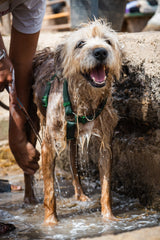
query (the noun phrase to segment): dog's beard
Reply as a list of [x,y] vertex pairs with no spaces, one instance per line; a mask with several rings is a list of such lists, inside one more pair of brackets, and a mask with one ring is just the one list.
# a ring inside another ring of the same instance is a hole
[[108,69],[103,65],[98,65],[92,69],[87,73],[82,73],[82,74],[89,83],[94,87],[101,88],[105,86],[108,73]]

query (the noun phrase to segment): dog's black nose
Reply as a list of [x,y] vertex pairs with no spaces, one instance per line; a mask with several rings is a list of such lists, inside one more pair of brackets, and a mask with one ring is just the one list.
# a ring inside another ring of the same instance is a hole
[[104,48],[95,48],[93,52],[94,57],[98,60],[101,61],[105,60],[107,57],[108,53],[106,49]]

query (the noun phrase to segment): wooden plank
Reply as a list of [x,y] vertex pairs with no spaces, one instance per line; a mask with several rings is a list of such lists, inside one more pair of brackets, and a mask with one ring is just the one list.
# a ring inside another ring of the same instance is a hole
[[65,6],[66,10],[65,8],[66,11],[58,13],[49,13],[44,16],[44,20],[50,20],[54,19],[65,18],[66,16],[67,20],[67,23],[61,24],[55,24],[51,25],[51,24],[48,25],[43,27],[44,30],[54,30],[65,29],[69,29],[71,28],[70,19],[70,8],[67,3],[66,1],[62,0],[58,0],[54,1],[47,1],[47,6],[51,6],[53,4],[65,2],[66,4],[66,8]]
[[53,25],[50,25],[43,27],[43,30],[53,30],[66,29],[70,29],[71,28],[71,24],[69,23],[65,24]]
[[47,1],[46,5],[48,6],[59,3],[65,2],[67,5],[66,1],[62,0],[56,0],[54,1]]
[[52,14],[46,15],[44,16],[44,20],[55,19],[65,17],[69,17],[70,16],[70,12],[60,12],[62,13]]
[[98,9],[99,1],[97,0],[92,0],[91,3],[91,19],[94,19],[94,17],[98,18]]

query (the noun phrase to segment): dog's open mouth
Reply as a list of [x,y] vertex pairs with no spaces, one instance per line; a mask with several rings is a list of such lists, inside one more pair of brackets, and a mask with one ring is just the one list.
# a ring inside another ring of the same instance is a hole
[[105,86],[106,82],[106,80],[108,72],[107,68],[103,65],[99,65],[90,70],[90,72],[88,73],[83,74],[83,75],[90,83],[93,87],[97,87],[100,88]]

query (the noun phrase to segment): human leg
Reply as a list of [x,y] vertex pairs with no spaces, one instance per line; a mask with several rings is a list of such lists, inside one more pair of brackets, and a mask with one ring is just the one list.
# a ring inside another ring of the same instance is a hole
[[35,53],[38,39],[39,35],[39,32],[32,34],[26,34],[18,32],[13,26],[11,34],[10,54],[10,58],[13,64],[15,71],[15,87],[14,91],[10,95],[10,116],[9,135],[9,139],[10,147],[14,155],[17,162],[24,172],[28,174],[34,174],[38,168],[39,153],[29,141],[27,137],[26,126],[26,121],[25,117],[22,112],[17,105],[16,94],[28,112],[29,110],[29,102],[31,94],[32,78],[32,63],[33,57]]

